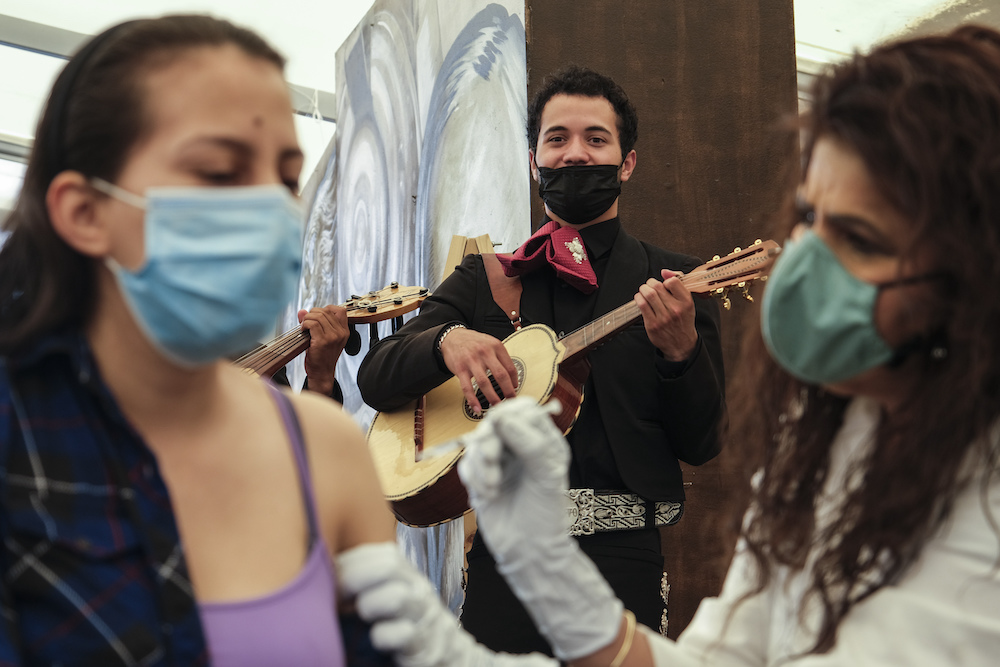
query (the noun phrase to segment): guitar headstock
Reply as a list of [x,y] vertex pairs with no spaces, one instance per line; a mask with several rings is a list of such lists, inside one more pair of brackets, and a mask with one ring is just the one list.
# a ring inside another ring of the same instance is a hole
[[397,317],[417,309],[425,298],[430,295],[429,289],[423,287],[409,286],[400,286],[396,281],[379,291],[372,291],[362,296],[354,295],[343,306],[347,309],[348,324],[372,323]]
[[774,240],[762,241],[758,239],[746,248],[735,248],[733,252],[723,258],[717,255],[710,261],[685,274],[682,279],[686,287],[693,293],[708,293],[722,298],[723,306],[728,310],[732,306],[728,295],[731,288],[741,289],[743,298],[753,301],[749,293],[749,284],[756,280],[764,281],[767,277],[765,273],[782,249]]

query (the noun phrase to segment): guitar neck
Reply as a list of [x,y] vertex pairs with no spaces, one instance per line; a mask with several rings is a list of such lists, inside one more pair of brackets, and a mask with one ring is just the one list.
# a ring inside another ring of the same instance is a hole
[[[780,250],[774,241],[758,242],[745,249],[739,249],[727,257],[714,259],[678,277],[692,294],[703,294],[718,291],[732,285],[743,286],[745,282],[758,278],[763,270],[769,265]],[[564,336],[560,341],[566,348],[564,363],[579,359],[611,337],[641,318],[641,312],[633,300]]]
[[270,377],[282,367],[309,347],[311,338],[307,330],[299,328],[288,332],[248,353],[234,362],[238,366],[250,371],[259,376]]
[[560,341],[566,348],[564,363],[571,362],[576,358],[581,357],[630,325],[641,317],[641,312],[634,302],[629,302],[564,336]]
[[[350,341],[357,337],[354,325],[366,323],[371,324],[391,318],[400,318],[404,314],[416,309],[429,294],[429,290],[422,287],[404,287],[395,282],[381,290],[369,292],[364,296],[352,296],[351,300],[341,305],[347,312],[347,321],[352,331]],[[252,374],[269,377],[297,356],[309,348],[311,340],[309,332],[300,326],[281,335],[235,360],[234,364]],[[353,352],[347,347],[347,353],[353,355],[360,347],[360,338]]]

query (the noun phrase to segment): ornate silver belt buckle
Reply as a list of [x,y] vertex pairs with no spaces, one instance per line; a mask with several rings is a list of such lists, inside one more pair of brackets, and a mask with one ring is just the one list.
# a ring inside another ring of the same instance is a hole
[[595,515],[595,495],[593,489],[570,489],[565,492],[568,499],[567,510],[572,523],[569,529],[569,536],[594,535],[596,526]]

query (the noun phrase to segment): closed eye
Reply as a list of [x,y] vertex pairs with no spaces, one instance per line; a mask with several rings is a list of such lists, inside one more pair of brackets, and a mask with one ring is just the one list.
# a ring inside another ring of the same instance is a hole
[[826,215],[823,220],[824,227],[828,228],[828,233],[841,244],[845,245],[857,254],[864,255],[894,256],[898,251],[893,243],[882,234],[867,220],[851,215]]
[[879,243],[853,231],[848,229],[844,229],[839,232],[840,234],[852,249],[860,254],[869,255],[887,255],[892,253]]
[[234,172],[199,172],[198,177],[202,180],[215,185],[225,185],[234,182],[237,178],[237,174]]
[[848,249],[858,255],[872,255],[891,256],[896,253],[895,246],[869,221],[859,216],[847,214],[825,213],[820,217],[813,205],[801,198],[796,199],[796,213],[798,221],[826,238],[832,246]]

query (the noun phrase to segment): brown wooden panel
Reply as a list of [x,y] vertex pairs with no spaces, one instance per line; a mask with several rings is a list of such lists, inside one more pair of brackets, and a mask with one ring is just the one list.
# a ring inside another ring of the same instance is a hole
[[[610,75],[626,89],[638,110],[640,121],[637,169],[624,188],[620,208],[625,227],[636,236],[660,246],[709,259],[762,236],[768,214],[777,209],[789,159],[794,159],[794,142],[775,131],[780,120],[796,112],[796,85],[792,0],[537,0],[526,3],[528,95],[532,96],[546,74],[574,62]],[[685,519],[662,533],[671,585],[670,636],[675,636],[686,626],[702,596],[716,594],[722,581],[717,568],[705,564],[720,550],[712,519],[724,510],[731,468],[725,455],[702,467],[684,469],[690,485]],[[737,301],[722,318],[727,369],[735,365],[740,332],[750,307]],[[541,201],[533,195],[532,212],[536,226],[542,215]]]

